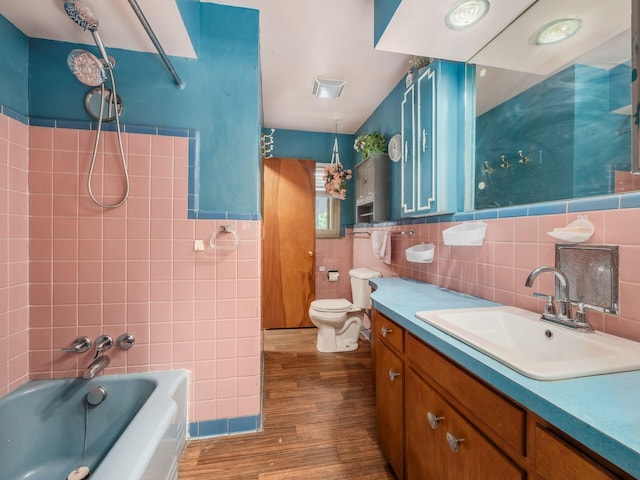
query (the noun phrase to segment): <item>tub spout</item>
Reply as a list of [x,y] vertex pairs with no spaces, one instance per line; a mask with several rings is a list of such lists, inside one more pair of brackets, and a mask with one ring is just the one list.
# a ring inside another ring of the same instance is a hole
[[93,360],[91,364],[87,367],[83,375],[83,379],[90,379],[95,377],[99,373],[105,369],[110,363],[110,358],[106,356],[102,355]]

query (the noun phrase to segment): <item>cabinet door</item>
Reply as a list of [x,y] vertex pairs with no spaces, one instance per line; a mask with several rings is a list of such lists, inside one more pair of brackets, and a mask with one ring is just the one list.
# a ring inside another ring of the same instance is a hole
[[403,361],[379,340],[376,345],[377,350],[376,357],[376,415],[378,440],[382,450],[399,480],[404,478],[403,468],[404,464],[404,452],[403,445],[404,433],[403,422],[404,376]]
[[428,67],[418,80],[418,95],[417,99],[418,119],[416,134],[416,195],[417,209],[419,213],[427,213],[435,207],[436,177],[434,157],[435,147],[435,141],[436,83],[435,70]]
[[483,480],[487,479],[498,480],[522,480],[525,474],[461,415],[457,411],[411,368],[406,369],[406,451],[407,479],[424,480],[433,479],[444,480],[448,479]]
[[416,193],[414,188],[414,184],[416,172],[415,157],[415,137],[414,132],[415,128],[415,84],[413,84],[405,91],[401,106],[402,111],[401,120],[402,143],[401,174],[401,214],[404,216],[409,216],[416,213]]
[[549,480],[560,478],[568,480],[577,480],[581,479],[598,480],[614,479],[619,478],[594,462],[585,454],[580,452],[567,444],[553,433],[537,425],[535,435],[536,442],[535,453],[535,462],[537,478]]

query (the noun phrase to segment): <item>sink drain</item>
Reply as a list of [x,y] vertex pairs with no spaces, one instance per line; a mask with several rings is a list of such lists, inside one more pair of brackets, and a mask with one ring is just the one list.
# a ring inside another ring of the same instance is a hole
[[553,338],[553,332],[549,330],[545,330],[545,336],[549,339]]

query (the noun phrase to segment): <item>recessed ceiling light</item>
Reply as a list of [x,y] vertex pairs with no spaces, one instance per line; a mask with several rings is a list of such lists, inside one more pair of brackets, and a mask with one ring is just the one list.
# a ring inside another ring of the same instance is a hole
[[318,78],[316,77],[313,82],[312,93],[319,98],[333,99],[339,97],[347,81],[339,80],[334,80]]
[[445,16],[445,22],[448,28],[457,31],[463,30],[477,23],[488,13],[490,6],[489,0],[460,0],[449,9]]
[[583,23],[581,19],[575,18],[567,18],[563,19],[558,19],[546,24],[540,29],[538,31],[535,38],[536,45],[547,45],[557,43],[571,37],[579,31]]

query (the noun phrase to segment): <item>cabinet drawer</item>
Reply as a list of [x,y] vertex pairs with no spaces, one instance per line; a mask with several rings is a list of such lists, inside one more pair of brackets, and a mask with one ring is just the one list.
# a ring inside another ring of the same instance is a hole
[[537,425],[535,432],[535,469],[539,479],[553,479],[560,478],[568,480],[580,480],[584,479],[595,480],[616,479],[620,478],[595,463],[584,454],[580,452],[562,440],[552,432]]
[[404,331],[402,327],[399,326],[383,315],[378,312],[376,322],[376,338],[396,349],[400,353],[404,352],[404,346],[403,335]]
[[525,455],[526,412],[499,394],[423,343],[412,335],[408,335],[406,344],[407,358],[420,370],[442,387],[464,413],[473,417],[473,421],[480,426],[486,434],[505,449],[510,449],[514,454]]
[[486,479],[499,480],[524,479],[524,472],[488,440],[412,369],[406,368],[406,431],[407,479],[412,480],[437,479],[441,480],[454,479]]

